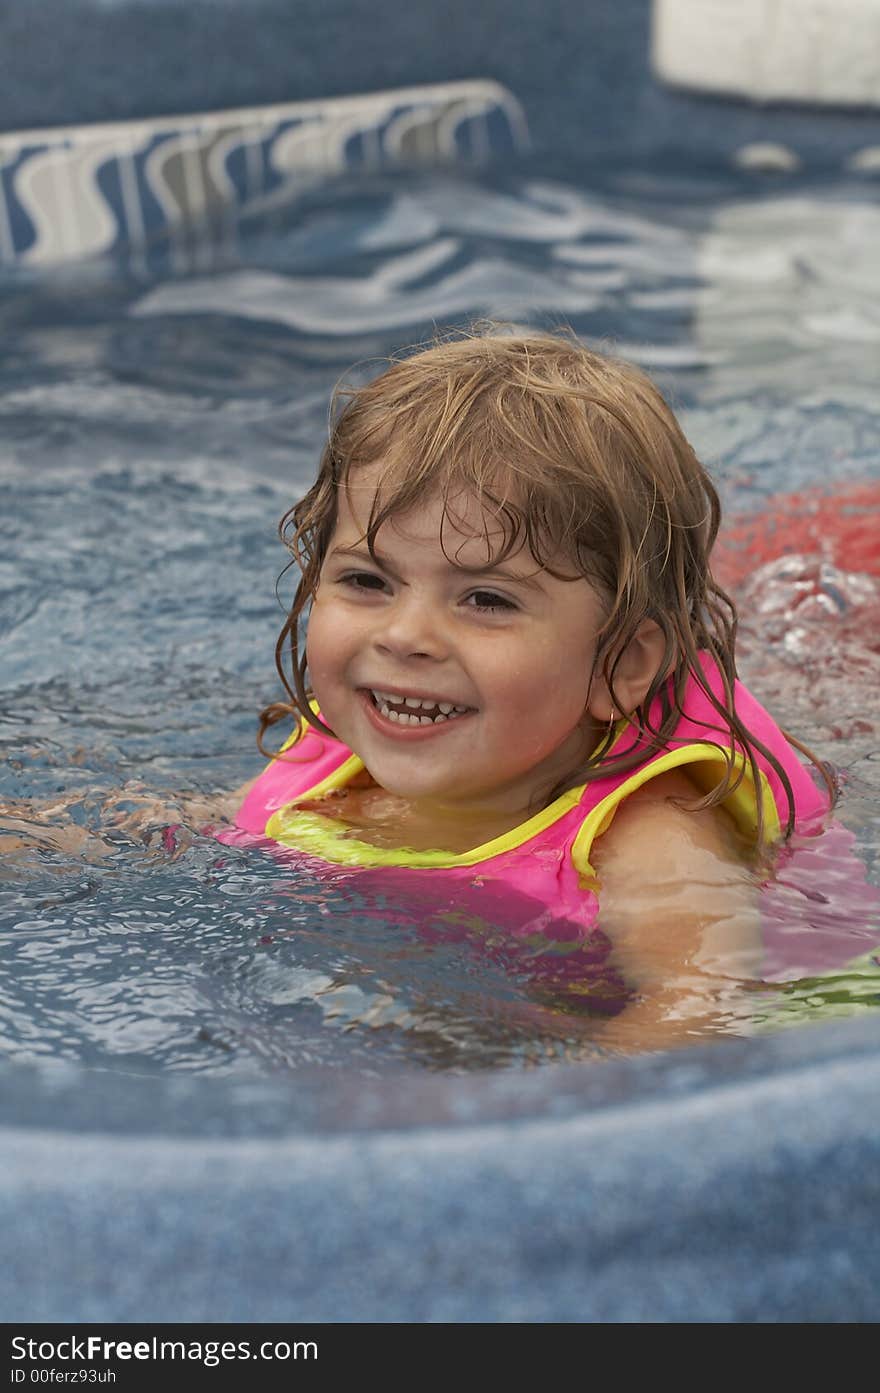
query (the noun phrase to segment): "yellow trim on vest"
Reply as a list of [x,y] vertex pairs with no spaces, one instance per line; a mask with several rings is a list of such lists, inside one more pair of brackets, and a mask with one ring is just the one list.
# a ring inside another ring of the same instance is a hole
[[[689,774],[708,793],[721,779],[714,777],[715,766],[721,766],[721,774],[725,773],[730,753],[709,742],[695,742],[664,754],[636,771],[603,799],[587,814],[572,846],[572,860],[581,877],[595,881],[596,873],[589,859],[595,839],[607,831],[622,801],[637,789],[654,778],[673,769],[692,765]],[[734,751],[733,760],[737,770],[744,769],[744,777],[738,787],[720,804],[730,812],[742,834],[753,839],[757,838],[757,797],[750,767],[742,754]],[[769,841],[777,841],[782,834],[777,806],[766,774],[759,770],[765,832]]]
[[[274,813],[266,825],[265,836],[293,849],[315,854],[334,864],[368,867],[415,867],[447,868],[472,866],[518,847],[543,831],[577,805],[584,791],[584,785],[566,792],[542,811],[510,831],[464,853],[455,854],[442,850],[416,850],[405,847],[393,848],[379,847],[353,837],[347,824],[326,815],[302,810],[293,804]],[[350,771],[346,777],[352,777],[364,767],[362,761],[353,756],[332,775],[298,798],[297,802],[343,786],[342,773]]]

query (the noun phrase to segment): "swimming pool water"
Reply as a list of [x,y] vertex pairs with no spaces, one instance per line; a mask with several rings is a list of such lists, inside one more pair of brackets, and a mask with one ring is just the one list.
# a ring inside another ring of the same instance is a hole
[[[880,218],[870,182],[827,185],[740,176],[699,182],[635,170],[565,182],[528,167],[502,176],[401,175],[315,188],[237,241],[158,249],[152,258],[11,275],[0,285],[0,487],[2,494],[0,737],[5,757],[0,792],[23,821],[0,878],[0,1052],[15,1063],[144,1074],[166,1071],[245,1077],[315,1065],[369,1074],[400,1066],[452,1072],[596,1057],[641,1046],[625,1030],[600,1044],[588,1014],[533,1012],[526,982],[464,945],[408,939],[348,896],[262,854],[221,847],[194,828],[172,840],[176,793],[231,789],[258,771],[255,712],[278,694],[271,655],[282,613],[273,591],[284,561],[276,521],[311,480],[326,430],[328,396],[340,375],[371,376],[387,353],[482,314],[534,325],[571,324],[585,339],[642,363],[668,393],[701,457],[715,470],[731,520],[719,564],[743,603],[742,675],[788,728],[843,770],[840,820],[877,883],[877,691],[880,674],[880,566],[873,541],[880,471],[878,244]],[[880,936],[875,900],[823,842],[799,847],[795,874],[780,878],[776,909],[798,950],[771,985],[735,983],[718,1033],[751,1033],[770,1014],[799,1021],[876,1009],[879,993],[870,971],[817,978],[802,953],[805,926],[864,955]],[[144,837],[125,831],[124,814],[149,797],[166,810]],[[79,846],[59,847],[52,817],[27,810],[62,798]]]

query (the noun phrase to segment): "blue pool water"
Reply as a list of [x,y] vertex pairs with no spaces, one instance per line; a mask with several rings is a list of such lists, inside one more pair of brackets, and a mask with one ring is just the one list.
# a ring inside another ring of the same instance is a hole
[[[326,431],[328,396],[340,376],[372,376],[388,353],[481,314],[529,325],[571,324],[583,338],[641,363],[666,391],[733,513],[761,515],[792,493],[878,480],[880,473],[878,246],[880,215],[870,180],[821,185],[774,176],[657,177],[642,169],[567,181],[526,166],[504,175],[405,174],[315,188],[241,237],[49,273],[11,272],[0,285],[0,486],[2,501],[0,728],[9,853],[0,880],[0,1050],[7,1061],[51,1073],[72,1065],[131,1076],[172,1072],[245,1079],[316,1066],[367,1076],[398,1068],[455,1073],[600,1058],[641,1048],[625,1031],[599,1045],[589,1016],[527,1016],[528,986],[460,945],[411,942],[351,901],[260,854],[220,847],[191,820],[173,843],[162,829],[188,820],[176,796],[228,791],[259,770],[255,713],[278,694],[271,653],[292,584],[276,534],[277,520],[311,480]],[[818,539],[801,564],[763,568],[743,583],[743,676],[785,725],[844,772],[840,824],[851,833],[857,861],[842,863],[806,845],[780,902],[796,942],[821,899],[821,931],[861,956],[880,939],[876,906],[852,866],[877,881],[877,703],[880,582]],[[794,952],[789,987],[739,984],[717,1034],[752,1034],[771,1013],[797,1022],[876,1011],[879,993],[870,972],[817,983]],[[157,811],[135,832],[126,817],[150,800]]]

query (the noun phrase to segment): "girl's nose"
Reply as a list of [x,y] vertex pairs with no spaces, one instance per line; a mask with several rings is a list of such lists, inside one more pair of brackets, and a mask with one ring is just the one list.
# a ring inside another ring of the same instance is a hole
[[397,657],[423,656],[437,658],[445,656],[448,646],[444,637],[442,617],[429,599],[410,594],[396,598],[393,605],[387,607],[378,623],[374,636],[377,647]]

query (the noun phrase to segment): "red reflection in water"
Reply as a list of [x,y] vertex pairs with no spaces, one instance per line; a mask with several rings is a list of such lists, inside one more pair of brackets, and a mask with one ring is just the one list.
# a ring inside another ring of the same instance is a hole
[[716,575],[723,586],[734,590],[762,564],[792,554],[809,555],[829,561],[847,571],[880,575],[880,480],[844,484],[832,492],[820,487],[768,499],[764,511],[728,517],[719,538],[713,558]]

